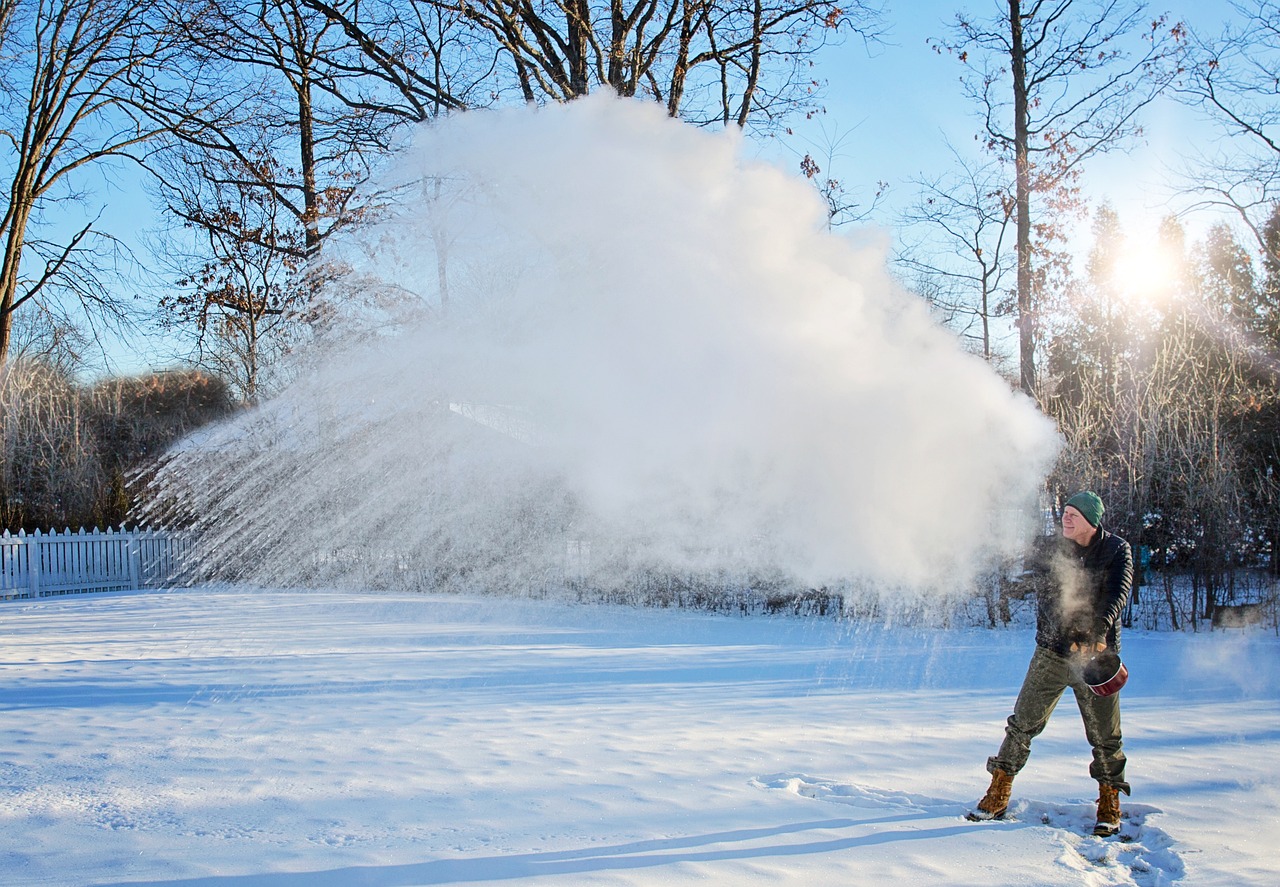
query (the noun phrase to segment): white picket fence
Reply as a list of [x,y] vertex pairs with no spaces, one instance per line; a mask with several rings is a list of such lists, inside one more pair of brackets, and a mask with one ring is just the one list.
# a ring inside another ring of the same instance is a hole
[[74,533],[70,531],[28,534],[22,531],[13,536],[7,530],[0,535],[0,600],[37,598],[61,595],[162,586],[174,582],[182,573],[192,547],[191,535],[159,531],[81,531]]

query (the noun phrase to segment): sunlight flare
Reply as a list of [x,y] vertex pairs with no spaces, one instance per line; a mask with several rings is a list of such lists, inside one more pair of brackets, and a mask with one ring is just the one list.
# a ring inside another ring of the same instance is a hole
[[1130,301],[1151,304],[1167,300],[1175,289],[1178,277],[1178,257],[1168,246],[1155,239],[1129,238],[1117,258],[1111,271],[1112,281],[1123,296]]

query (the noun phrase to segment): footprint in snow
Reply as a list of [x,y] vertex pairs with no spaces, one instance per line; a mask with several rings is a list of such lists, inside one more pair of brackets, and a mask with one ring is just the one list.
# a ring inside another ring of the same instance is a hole
[[[1063,848],[1057,862],[1086,876],[1106,872],[1121,879],[1112,883],[1149,887],[1165,887],[1182,878],[1186,872],[1174,839],[1147,819],[1163,811],[1148,805],[1122,803],[1122,825],[1120,834],[1110,839],[1092,836],[1096,805],[1090,800],[1052,803],[1015,798],[1004,821],[974,824],[974,828],[1048,828]],[[758,788],[783,791],[809,798],[863,808],[905,811],[942,816],[962,816],[970,808],[968,803],[799,774],[775,774],[750,780]]]
[[909,810],[934,812],[940,815],[948,813],[963,813],[964,806],[953,801],[852,783],[841,782],[799,774],[776,774],[753,779],[752,784],[759,788],[785,791],[805,797],[864,808],[904,808]]
[[1010,814],[1023,824],[1045,826],[1055,829],[1064,849],[1059,862],[1082,873],[1102,869],[1128,873],[1133,884],[1143,887],[1164,887],[1185,876],[1185,867],[1176,849],[1176,841],[1166,832],[1148,820],[1163,811],[1149,805],[1127,803],[1122,799],[1121,832],[1111,839],[1091,835],[1096,809],[1092,800],[1051,803],[1022,800],[1011,805]]

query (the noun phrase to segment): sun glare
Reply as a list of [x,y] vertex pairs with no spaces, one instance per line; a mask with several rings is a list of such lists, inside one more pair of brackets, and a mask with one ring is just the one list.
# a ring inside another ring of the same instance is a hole
[[1175,286],[1177,273],[1175,256],[1161,244],[1155,241],[1130,240],[1116,261],[1112,271],[1113,282],[1127,299],[1151,304],[1169,298]]

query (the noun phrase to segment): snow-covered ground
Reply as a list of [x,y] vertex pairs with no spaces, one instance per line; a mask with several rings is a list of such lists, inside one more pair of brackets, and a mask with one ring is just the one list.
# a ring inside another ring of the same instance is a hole
[[1265,632],[1199,635],[1127,633],[1123,650],[1133,675],[1124,692],[1131,797],[1122,840],[1087,836],[1093,813],[1088,749],[1069,692],[1015,786],[1014,822],[971,824],[961,816],[985,786],[984,760],[995,748],[1031,649],[1030,631],[928,631],[776,618],[744,619],[674,612],[389,594],[291,593],[226,589],[122,594],[0,604],[0,881],[9,885],[197,885],[208,887],[455,884],[991,885],[1280,884],[1280,640]]

